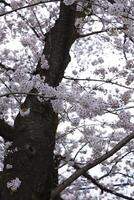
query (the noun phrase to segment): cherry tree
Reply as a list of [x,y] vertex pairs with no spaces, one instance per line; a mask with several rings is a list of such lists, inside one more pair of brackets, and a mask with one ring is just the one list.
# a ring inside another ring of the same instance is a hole
[[67,199],[71,200],[94,199],[126,199],[133,200],[134,192],[133,186],[134,182],[134,131],[133,99],[134,81],[134,61],[133,57],[134,51],[134,2],[129,0],[43,0],[0,0],[0,24],[1,30],[0,39],[1,43],[0,48],[1,53],[0,62],[0,125],[1,147],[0,197],[1,200],[58,200]]

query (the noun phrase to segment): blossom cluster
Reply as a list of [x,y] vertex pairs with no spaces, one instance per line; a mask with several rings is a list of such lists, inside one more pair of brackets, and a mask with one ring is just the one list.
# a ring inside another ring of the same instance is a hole
[[124,14],[128,12],[126,9],[125,5],[121,3],[113,3],[115,4],[111,4],[109,7],[109,13],[116,15],[119,15]]
[[65,5],[69,5],[73,4],[76,0],[64,0]]
[[7,182],[7,188],[11,189],[13,192],[15,191],[20,187],[21,183],[20,179],[17,177],[16,178],[11,180]]
[[105,112],[107,108],[107,104],[101,97],[97,98],[92,95],[88,95],[84,94],[80,97],[79,103],[81,104],[77,105],[76,111],[77,110],[78,115],[83,118],[87,118],[88,117],[90,118],[95,117],[95,116],[104,114],[104,112]]

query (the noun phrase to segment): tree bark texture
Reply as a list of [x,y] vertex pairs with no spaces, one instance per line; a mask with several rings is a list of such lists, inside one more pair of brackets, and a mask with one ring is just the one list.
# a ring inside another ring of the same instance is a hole
[[[42,103],[34,96],[28,95],[24,103],[25,108],[30,108],[30,114],[23,117],[19,114],[17,116],[15,120],[14,127],[12,128],[5,123],[4,121],[0,120],[0,135],[6,140],[10,140],[14,142],[9,149],[5,157],[5,166],[3,171],[0,177],[0,200],[50,200],[51,192],[56,186],[57,182],[57,175],[55,170],[54,157],[53,152],[55,144],[55,135],[58,123],[58,114],[53,111],[51,103],[48,101]],[[40,66],[41,64],[40,60],[37,66],[36,74],[40,74],[40,76],[46,76],[46,81],[50,86],[56,87],[61,81],[63,77],[66,68],[70,60],[69,51],[71,46],[77,37],[77,32],[75,28],[75,17],[76,5],[66,6],[61,2],[60,9],[60,13],[59,17],[54,26],[48,33],[46,33],[44,50],[43,51],[48,61],[50,67],[48,71],[43,70]],[[7,188],[7,183],[16,178],[20,178],[21,183],[20,187],[15,191],[13,191],[9,188]],[[12,169],[7,169],[7,164],[12,165]],[[61,199],[58,196],[56,199],[57,200]]]

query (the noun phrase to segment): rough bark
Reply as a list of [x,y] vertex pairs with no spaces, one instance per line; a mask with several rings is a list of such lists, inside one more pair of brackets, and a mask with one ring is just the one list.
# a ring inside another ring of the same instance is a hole
[[[4,174],[2,182],[1,191],[1,200],[8,200],[12,199],[16,200],[27,199],[25,200],[44,199],[49,199],[50,193],[53,186],[53,152],[55,139],[55,135],[57,124],[57,114],[54,113],[51,106],[49,102],[45,102],[44,104],[40,104],[40,103],[37,99],[32,97],[32,99],[28,98],[27,104],[29,104],[31,111],[29,115],[24,117],[18,115],[15,121],[15,126],[14,128],[17,134],[13,143],[5,159],[5,163],[13,166],[13,169],[6,169],[6,164],[4,170]],[[18,177],[22,182],[21,187],[16,192],[12,192],[10,189],[6,188],[6,183],[15,178]]]
[[[15,133],[15,137],[9,139],[13,139],[13,143],[10,149],[7,153],[5,160],[5,165],[3,173],[0,179],[0,199],[3,200],[50,200],[51,192],[57,183],[57,171],[55,171],[54,157],[53,152],[55,144],[55,136],[56,130],[58,123],[58,116],[53,110],[50,102],[48,101],[42,103],[34,96],[28,95],[24,104],[24,108],[30,108],[30,114],[24,117],[23,118],[20,114],[16,117],[13,131]],[[76,5],[66,6],[61,2],[59,18],[52,29],[46,34],[44,51],[43,52],[48,60],[50,67],[48,71],[42,70],[40,66],[40,61],[38,62],[36,73],[46,76],[46,82],[50,85],[55,87],[59,84],[62,79],[65,70],[70,60],[69,51],[71,46],[77,37],[77,33],[74,25],[75,21],[75,13]],[[17,177],[21,180],[21,184],[19,188],[14,192],[7,188],[7,183],[16,178]],[[12,169],[6,169],[7,164],[13,165]],[[57,196],[56,200],[61,199]]]
[[54,87],[56,87],[61,81],[63,77],[65,69],[70,61],[70,58],[69,51],[73,42],[77,39],[78,35],[77,31],[75,27],[76,10],[76,6],[75,4],[71,6],[67,6],[66,7],[64,3],[61,3],[60,10],[60,14],[59,18],[56,22],[54,27],[46,34],[45,41],[45,46],[43,52],[43,53],[48,61],[50,67],[49,70],[42,70],[41,67],[40,60],[37,66],[37,71],[35,72],[41,74],[41,76],[45,76],[46,82],[50,85]]

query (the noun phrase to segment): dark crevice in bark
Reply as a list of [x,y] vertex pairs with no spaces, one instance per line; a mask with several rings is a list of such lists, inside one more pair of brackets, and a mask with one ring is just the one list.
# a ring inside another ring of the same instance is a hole
[[113,0],[108,0],[108,2],[110,2],[112,4],[117,3]]
[[15,137],[15,132],[13,127],[7,124],[4,120],[0,119],[0,136],[3,137],[4,140],[7,141],[13,141]]

